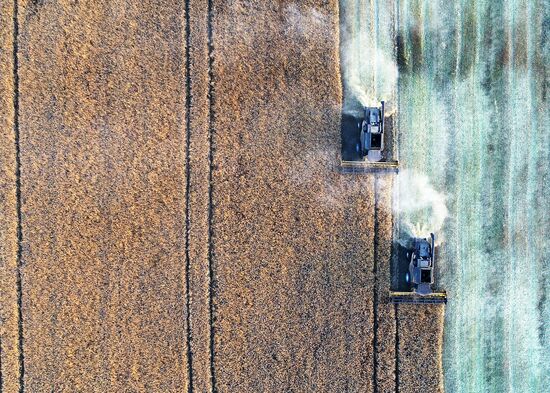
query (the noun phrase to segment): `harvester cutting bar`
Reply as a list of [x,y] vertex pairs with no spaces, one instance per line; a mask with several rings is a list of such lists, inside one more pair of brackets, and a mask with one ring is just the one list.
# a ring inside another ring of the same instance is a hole
[[341,160],[340,171],[343,173],[362,173],[383,172],[387,172],[398,173],[398,161],[382,162],[376,162],[354,161],[347,161]]
[[447,297],[445,292],[435,292],[429,295],[422,296],[414,293],[415,292],[390,292],[390,296],[392,303],[397,304],[407,303],[410,304],[436,304],[447,303]]

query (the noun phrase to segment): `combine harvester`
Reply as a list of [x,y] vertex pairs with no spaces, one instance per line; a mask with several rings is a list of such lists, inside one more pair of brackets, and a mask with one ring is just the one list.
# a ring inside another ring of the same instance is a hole
[[347,173],[354,173],[382,171],[388,171],[397,172],[398,168],[398,162],[389,159],[390,154],[386,148],[386,143],[384,101],[381,101],[381,107],[367,107],[363,108],[363,116],[359,118],[347,115],[343,115],[342,120],[342,152],[341,171]]
[[417,238],[413,239],[413,249],[406,254],[410,261],[408,270],[405,275],[405,280],[411,290],[399,292],[395,291],[390,291],[390,297],[393,303],[416,303],[423,304],[446,303],[447,299],[446,292],[436,292],[433,290],[434,280],[435,254],[435,236],[432,232],[430,241],[424,238]]

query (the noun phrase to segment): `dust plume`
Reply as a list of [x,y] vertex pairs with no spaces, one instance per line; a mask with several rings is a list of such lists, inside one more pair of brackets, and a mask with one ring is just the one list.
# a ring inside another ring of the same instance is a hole
[[[397,64],[382,49],[373,47],[361,46],[361,39],[354,39],[347,43],[341,58],[343,83],[349,94],[358,102],[363,106],[378,106],[381,100],[388,100],[396,86],[397,80]],[[343,109],[347,113],[355,110],[353,101],[346,101]],[[389,105],[395,105],[390,100]]]
[[[427,175],[410,170],[402,170],[397,176],[394,191],[394,203],[393,208],[395,213],[401,218],[402,228],[406,237],[428,237],[432,232],[438,234],[442,228],[444,222],[448,215],[448,210],[446,204],[446,196],[434,188]],[[437,237],[441,242],[441,236]]]
[[395,94],[397,83],[398,68],[395,60],[394,45],[393,41],[384,39],[385,35],[378,31],[381,29],[379,14],[389,14],[389,6],[385,4],[379,4],[375,7],[368,7],[356,13],[356,6],[346,5],[348,1],[343,0],[341,5],[340,36],[340,61],[344,94],[343,111],[347,114],[353,115],[364,106],[379,106],[381,100],[387,101],[387,111],[393,111],[396,105]]
[[295,4],[291,4],[285,8],[285,24],[284,29],[287,34],[292,30],[302,36],[310,37],[325,33],[329,31],[329,22],[327,18],[327,15],[315,8],[311,7],[300,7]]

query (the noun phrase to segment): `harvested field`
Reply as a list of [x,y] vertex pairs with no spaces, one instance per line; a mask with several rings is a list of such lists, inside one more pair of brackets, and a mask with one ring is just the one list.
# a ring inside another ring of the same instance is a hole
[[[495,1],[465,1],[449,3],[443,0],[413,0],[400,3],[400,99],[408,105],[401,105],[400,118],[402,124],[400,166],[432,186],[433,191],[428,194],[431,200],[443,199],[446,207],[439,216],[449,215],[447,220],[426,220],[435,216],[416,214],[413,221],[433,227],[439,222],[441,243],[439,270],[450,300],[446,310],[443,362],[445,373],[445,388],[448,393],[523,392],[544,392],[550,384],[550,307],[548,292],[550,285],[549,254],[550,222],[549,214],[550,166],[550,105],[548,101],[550,43],[548,39],[550,2],[541,0]],[[506,115],[521,110],[521,117]],[[521,137],[515,138],[517,129],[522,129]],[[411,220],[408,211],[403,220]]]
[[[432,317],[433,323],[421,333],[432,349],[440,350],[443,309],[398,309],[388,303],[393,225],[391,176],[341,174],[337,169],[340,158],[340,113],[348,90],[342,88],[338,1],[273,2],[174,0],[130,2],[106,1],[1,3],[0,172],[0,391],[5,392],[79,391],[208,392],[308,391],[317,392],[403,392],[420,383],[425,392],[440,391],[440,355],[414,350],[416,324]],[[418,366],[435,365],[435,372],[419,383]],[[386,25],[378,38],[387,46],[394,28]],[[393,14],[380,17],[381,23],[394,24]],[[391,129],[397,129],[397,116],[392,117]]]

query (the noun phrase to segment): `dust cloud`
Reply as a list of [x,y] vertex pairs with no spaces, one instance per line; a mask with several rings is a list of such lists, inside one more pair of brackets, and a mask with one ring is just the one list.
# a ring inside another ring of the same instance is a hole
[[[448,215],[448,209],[446,205],[446,195],[435,189],[427,175],[411,170],[404,169],[397,176],[393,190],[394,194],[394,202],[393,207],[394,213],[400,217],[400,221],[404,234],[400,237],[429,237],[430,233],[439,233]],[[438,243],[442,240],[441,236],[437,236]]]
[[396,108],[395,93],[397,85],[398,69],[395,59],[395,47],[393,41],[386,39],[386,34],[378,30],[388,28],[382,25],[385,18],[381,15],[391,15],[390,4],[378,3],[374,6],[366,6],[359,12],[353,12],[357,7],[347,3],[356,3],[355,1],[341,0],[340,42],[340,60],[344,93],[343,112],[353,116],[365,106],[379,106],[381,100],[386,101],[386,109],[389,113]]

